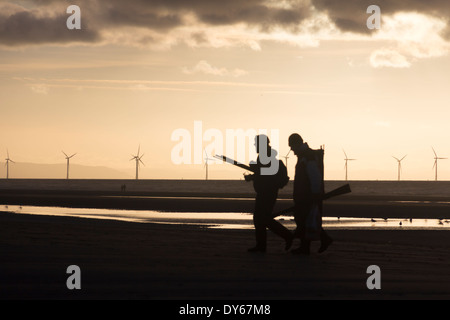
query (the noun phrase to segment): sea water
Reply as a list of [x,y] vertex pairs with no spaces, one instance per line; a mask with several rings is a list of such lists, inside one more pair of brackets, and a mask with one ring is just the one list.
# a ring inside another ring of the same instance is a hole
[[[248,213],[228,212],[170,212],[146,210],[125,210],[82,208],[28,206],[4,205],[0,205],[0,211],[18,214],[47,215],[45,216],[64,216],[97,219],[105,219],[116,220],[139,223],[150,223],[171,224],[194,225],[210,228],[229,229],[253,229],[253,219],[252,215]],[[450,230],[450,219],[402,219],[398,218],[380,219],[340,217],[323,217],[323,225],[325,229],[403,229],[426,230]],[[295,222],[291,216],[281,216],[276,219],[291,230],[296,228]]]

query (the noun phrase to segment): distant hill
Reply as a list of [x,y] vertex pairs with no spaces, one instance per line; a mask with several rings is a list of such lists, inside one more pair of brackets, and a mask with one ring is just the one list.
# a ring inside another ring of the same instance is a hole
[[[9,174],[10,178],[21,179],[62,179],[66,178],[66,171],[67,169],[66,164],[47,164],[25,163],[20,163],[11,163],[9,169]],[[111,168],[100,166],[87,166],[75,164],[70,164],[70,178],[75,179],[131,179],[133,176],[124,172]],[[6,170],[5,163],[0,163],[0,179],[6,178]]]

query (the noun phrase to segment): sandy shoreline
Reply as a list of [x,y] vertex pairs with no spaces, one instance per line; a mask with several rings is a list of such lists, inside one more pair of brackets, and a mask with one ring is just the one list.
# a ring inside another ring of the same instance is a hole
[[[168,211],[181,212],[253,212],[255,193],[251,184],[237,180],[63,180],[41,179],[12,179],[10,180],[0,180],[0,205],[47,206],[65,207]],[[331,217],[382,218],[397,218],[450,219],[450,182],[443,181],[325,181],[326,190],[330,191],[347,183],[351,185],[352,193],[325,201],[325,215]],[[292,206],[292,180],[285,188],[281,189],[275,209],[277,211]],[[126,191],[119,191],[126,184]]]
[[[318,243],[313,243],[313,253],[308,257],[293,255],[284,251],[284,243],[268,231],[268,252],[264,254],[248,254],[247,249],[254,245],[254,230],[233,230],[211,229],[193,225],[172,225],[148,223],[138,223],[69,217],[43,216],[0,212],[0,299],[138,299],[161,300],[284,300],[323,299],[450,299],[450,232],[445,230],[345,230],[335,229],[328,231],[335,241],[325,254],[317,254]],[[129,192],[125,194],[114,191],[4,189],[0,191],[0,205],[56,206],[82,208],[102,208],[198,212],[253,212],[253,193],[218,193],[195,190],[174,192]],[[325,215],[330,217],[393,218],[405,218],[450,219],[450,198],[444,194],[434,195],[430,190],[429,194],[390,194],[362,192],[336,198],[325,203]],[[81,269],[81,290],[68,290],[66,268],[71,265],[78,265]],[[365,284],[369,276],[366,272],[369,265],[378,265],[381,269],[381,290],[369,290]],[[281,194],[276,209],[284,209],[292,204],[289,195]]]
[[[264,254],[249,254],[245,250],[254,244],[253,230],[220,230],[186,226],[146,224],[64,217],[39,216],[5,213],[0,213],[0,227],[2,260],[0,274],[0,299],[108,299],[195,300],[199,299],[216,300],[264,299],[275,300],[322,299],[450,299],[450,231],[378,231],[330,230],[335,242],[329,251],[321,255],[314,253],[310,257],[297,256],[284,252],[283,243],[269,232],[268,252]],[[69,291],[66,286],[66,267],[76,264],[82,269],[82,290]],[[370,291],[366,286],[368,265],[378,265],[381,269],[382,290]]]
[[[254,208],[254,197],[242,195],[214,195],[200,193],[188,194],[179,193],[173,194],[129,194],[123,195],[111,193],[44,192],[21,192],[17,191],[9,192],[1,191],[0,196],[0,205],[21,205],[58,207],[114,209],[133,210],[146,210],[184,212],[237,212],[252,213]],[[448,198],[380,196],[342,196],[324,202],[324,215],[332,217],[383,218],[397,218],[450,219],[450,202]],[[292,199],[279,197],[274,210],[276,212],[291,207],[293,203]]]

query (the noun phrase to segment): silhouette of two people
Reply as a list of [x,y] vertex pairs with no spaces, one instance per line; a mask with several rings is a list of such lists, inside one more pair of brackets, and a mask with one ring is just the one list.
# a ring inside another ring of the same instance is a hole
[[274,218],[273,210],[278,196],[279,189],[285,186],[289,180],[286,168],[281,160],[277,160],[277,151],[273,149],[267,136],[261,134],[255,138],[255,145],[258,157],[256,162],[249,164],[254,174],[246,176],[246,181],[252,181],[256,194],[254,213],[253,218],[255,230],[256,246],[249,249],[248,252],[266,252],[267,246],[267,228],[286,241],[285,249],[289,251],[295,238],[300,238],[301,243],[299,248],[291,251],[296,254],[310,254],[310,247],[311,241],[318,240],[322,241],[318,253],[324,252],[330,246],[333,241],[322,227],[322,220],[324,185],[323,150],[311,150],[299,134],[292,134],[289,138],[289,146],[298,159],[295,170],[293,195],[294,203],[294,217],[297,227],[294,233],[285,227]]
[[279,188],[289,180],[286,170],[285,177],[279,175],[284,173],[285,168],[283,162],[277,159],[277,151],[270,146],[270,141],[266,135],[258,135],[255,139],[255,145],[258,155],[256,163],[251,163],[250,166],[253,170],[254,174],[245,176],[245,181],[252,181],[256,195],[253,219],[255,228],[256,246],[249,249],[248,252],[266,252],[267,244],[267,228],[286,241],[285,249],[289,250],[292,244],[294,237],[291,231],[274,219],[273,211],[278,195]]

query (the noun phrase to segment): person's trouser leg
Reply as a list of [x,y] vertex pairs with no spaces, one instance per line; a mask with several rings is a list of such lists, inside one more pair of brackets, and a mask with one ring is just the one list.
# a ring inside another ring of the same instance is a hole
[[306,239],[306,220],[310,210],[310,206],[306,204],[302,205],[297,205],[295,210],[294,217],[295,221],[297,225],[297,228],[295,232],[295,237],[300,238],[301,242],[301,246],[293,251],[295,253],[309,254],[310,250],[310,245],[311,241]]
[[[288,250],[292,244],[293,236],[291,232],[285,227],[280,223],[274,219],[272,215],[274,206],[277,198],[277,193],[268,193],[266,194],[258,194],[256,198],[255,210],[253,218],[255,230],[256,242],[256,248],[263,250],[265,250],[267,245],[267,228],[279,236],[283,238],[286,242],[286,250]],[[254,248],[250,251],[259,251]]]
[[266,203],[265,198],[258,193],[255,200],[255,206],[253,218],[254,226],[255,230],[256,246],[252,248],[248,250],[252,252],[266,251],[266,245],[267,239],[266,230],[265,211]]
[[260,212],[256,213],[255,213],[253,218],[254,222],[255,231],[256,243],[256,247],[262,250],[266,250],[267,236],[266,229],[266,225],[264,217],[263,216],[262,217]]
[[318,251],[320,253],[321,253],[327,250],[328,247],[332,244],[333,240],[325,231],[322,227],[320,235],[321,245]]

